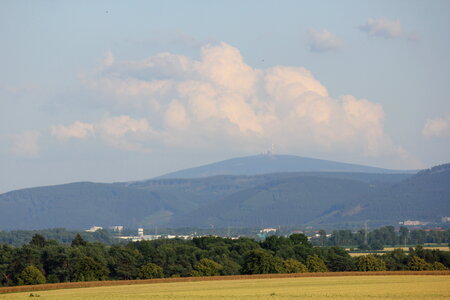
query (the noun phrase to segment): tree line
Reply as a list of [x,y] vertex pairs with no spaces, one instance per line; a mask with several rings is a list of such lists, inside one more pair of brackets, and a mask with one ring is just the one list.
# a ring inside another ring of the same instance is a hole
[[[371,230],[367,230],[367,237],[365,228],[357,231],[345,230],[334,230],[328,233],[324,230],[318,231],[318,236],[312,237],[311,241],[314,246],[344,246],[350,248],[354,248],[380,250],[386,245],[395,246],[418,245],[426,243],[433,243],[448,244],[450,241],[450,229],[444,230],[426,230],[420,229],[410,230],[406,227],[401,227],[397,231],[392,225]],[[110,230],[101,230],[94,232],[81,232],[77,230],[70,230],[62,228],[52,228],[54,229],[26,230],[0,231],[0,244],[7,244],[15,246],[21,246],[28,243],[35,234],[39,234],[50,240],[55,240],[64,244],[70,244],[76,235],[79,234],[88,242],[99,242],[110,245],[122,242],[116,238],[118,233]],[[210,235],[229,236],[227,235],[237,236],[256,237],[260,229],[252,228],[216,228],[212,231],[211,229],[189,228],[161,228],[157,231],[161,234],[180,235],[189,235],[194,232],[199,235]],[[290,228],[282,228],[276,233],[279,235],[287,235],[294,229]],[[126,235],[136,235],[136,230],[132,229],[127,229],[121,234]],[[313,236],[315,231],[304,232],[309,236]]]
[[420,270],[447,270],[450,266],[450,253],[445,251],[427,250],[419,246],[407,253],[400,249],[381,255],[367,255],[352,258],[343,248],[335,246],[313,246],[304,234],[294,234],[288,237],[271,236],[262,241],[258,241],[248,238],[231,239],[211,236],[195,238],[191,240],[172,239],[132,242],[125,244],[107,245],[102,243],[86,241],[81,235],[77,235],[69,245],[46,239],[41,235],[35,234],[30,242],[20,247],[16,247],[4,244],[0,244],[0,285],[7,286],[16,285],[82,281],[161,278],[166,277],[208,276],[223,275],[347,271]]
[[433,243],[448,244],[450,241],[450,230],[425,230],[421,229],[411,230],[405,227],[401,226],[397,232],[393,226],[387,226],[369,231],[361,229],[356,232],[352,232],[351,230],[333,230],[331,236],[328,236],[324,230],[320,230],[317,236],[312,239],[313,245],[318,245],[356,247],[362,250],[382,250],[384,246],[394,246],[419,245],[427,243]]

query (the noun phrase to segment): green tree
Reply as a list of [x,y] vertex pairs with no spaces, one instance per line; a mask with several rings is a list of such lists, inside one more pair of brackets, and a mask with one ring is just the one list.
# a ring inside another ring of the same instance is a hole
[[87,242],[82,238],[80,234],[77,234],[73,240],[72,241],[71,246],[73,247],[82,246],[86,246],[87,244]]
[[328,270],[324,262],[317,254],[313,254],[307,258],[306,265],[309,271],[312,272],[328,272]]
[[240,274],[241,266],[240,264],[239,264],[230,257],[225,257],[227,258],[222,259],[221,263],[223,267],[222,271],[221,272],[222,275],[236,275]]
[[29,265],[20,273],[19,278],[18,280],[19,284],[30,285],[38,284],[42,284],[46,282],[45,276],[43,274],[38,268],[33,265]]
[[308,272],[308,270],[306,266],[302,263],[297,260],[291,258],[284,261],[284,269],[286,273],[303,273]]
[[411,270],[415,271],[430,270],[432,269],[432,265],[426,262],[424,259],[414,255],[415,256],[411,256],[408,265],[408,269]]
[[164,276],[163,271],[163,269],[159,266],[153,263],[145,263],[140,269],[138,276],[139,278],[144,279],[162,278]]
[[191,272],[192,276],[215,276],[220,275],[221,271],[224,267],[222,265],[212,260],[207,258],[203,258],[194,266],[194,270]]
[[41,260],[43,265],[44,270],[47,275],[47,282],[64,282],[70,280],[71,263],[69,260],[69,253],[75,251],[81,255],[79,249],[65,246],[61,245],[51,245],[44,248],[41,256]]
[[74,281],[92,281],[103,280],[107,279],[109,271],[105,265],[89,256],[85,256],[78,260],[76,264],[72,275]]
[[344,256],[334,254],[334,255],[329,256],[326,261],[326,265],[329,270],[329,271],[338,272],[349,271],[353,271],[356,269],[355,260],[349,255],[348,254]]
[[12,279],[9,270],[10,265],[13,259],[13,248],[7,245],[4,245],[0,244],[0,286],[4,285],[8,285],[10,284]]
[[394,249],[394,250],[384,254],[381,258],[385,261],[387,269],[392,271],[399,270],[407,270],[408,268],[407,264],[408,262],[408,257],[404,251],[403,249]]
[[307,236],[303,234],[293,234],[289,236],[289,238],[295,246],[296,245],[302,245],[306,247],[311,248],[312,246],[309,242]]
[[244,257],[244,263],[242,271],[245,274],[261,274],[280,273],[284,272],[284,266],[282,258],[275,257],[270,253],[264,250],[259,249],[255,249],[248,252]]
[[28,245],[24,245],[20,248],[14,248],[12,255],[12,260],[9,265],[7,273],[10,274],[9,279],[15,283],[19,283],[19,277],[21,273],[27,266],[31,265],[35,266],[42,271],[42,264],[41,260],[42,252],[42,248],[40,248]]
[[448,270],[448,268],[443,264],[439,262],[435,262],[431,264],[431,270]]
[[139,272],[139,265],[142,260],[142,256],[138,250],[129,248],[121,246],[112,246],[109,251],[110,259],[110,267],[112,271],[113,276],[119,279],[133,279],[137,277]]
[[39,247],[41,248],[46,246],[47,243],[45,239],[42,235],[38,234],[35,234],[32,238],[29,244],[32,246]]
[[357,270],[360,271],[385,271],[386,269],[386,263],[381,259],[380,259],[373,255],[363,255],[365,256],[361,256],[357,257],[357,263],[356,261]]

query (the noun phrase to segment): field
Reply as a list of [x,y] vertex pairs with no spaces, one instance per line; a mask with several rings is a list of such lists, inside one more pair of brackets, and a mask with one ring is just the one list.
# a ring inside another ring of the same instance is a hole
[[110,299],[216,299],[256,299],[260,300],[267,299],[393,299],[397,300],[408,299],[450,299],[450,275],[394,275],[382,276],[344,276],[277,278],[226,280],[190,281],[99,287],[79,288],[0,294],[0,299],[19,299],[30,298],[30,294],[39,295],[40,299],[57,299],[66,300],[89,299],[103,300]]

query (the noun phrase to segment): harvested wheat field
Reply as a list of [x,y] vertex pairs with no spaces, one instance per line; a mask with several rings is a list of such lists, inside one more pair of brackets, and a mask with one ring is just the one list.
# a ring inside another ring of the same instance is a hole
[[59,299],[63,300],[92,299],[102,300],[111,299],[260,299],[393,299],[397,300],[406,299],[450,299],[450,276],[440,275],[431,276],[427,275],[391,275],[389,276],[353,276],[331,277],[309,277],[287,278],[203,281],[187,282],[177,282],[98,287],[66,289],[5,294],[0,294],[0,299],[20,299],[29,298],[32,294],[43,299]]

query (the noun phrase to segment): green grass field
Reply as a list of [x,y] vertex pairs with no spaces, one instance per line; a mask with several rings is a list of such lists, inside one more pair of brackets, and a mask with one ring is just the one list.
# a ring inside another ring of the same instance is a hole
[[450,276],[423,276],[419,275],[409,276],[395,275],[393,276],[360,276],[338,277],[282,278],[266,279],[208,281],[148,284],[69,289],[16,293],[0,295],[0,299],[31,299],[30,294],[39,295],[39,299],[58,299],[62,300],[93,299],[103,300],[110,299],[256,299],[260,300],[265,299],[393,299],[398,300],[405,299],[450,299]]

